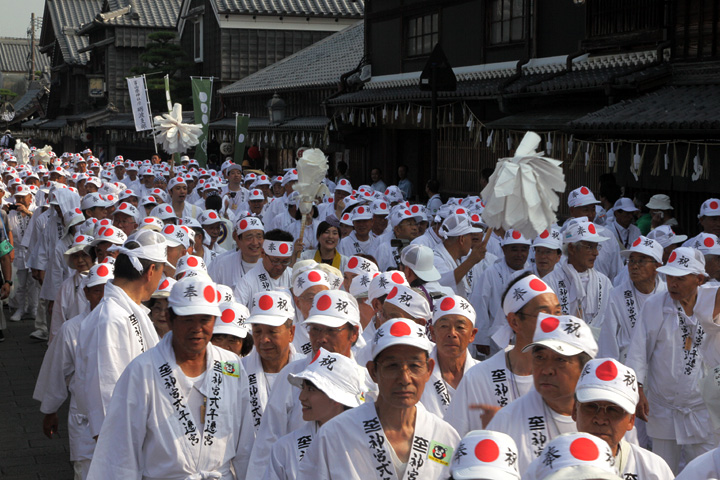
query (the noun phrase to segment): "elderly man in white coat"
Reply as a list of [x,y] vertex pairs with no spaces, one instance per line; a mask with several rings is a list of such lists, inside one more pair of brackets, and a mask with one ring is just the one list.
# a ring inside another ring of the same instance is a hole
[[379,388],[378,398],[338,416],[326,423],[318,433],[300,466],[299,479],[342,480],[364,480],[370,478],[408,479],[412,478],[432,480],[446,479],[450,472],[449,466],[460,437],[450,425],[425,410],[420,400],[434,365],[433,361],[429,356],[432,344],[425,335],[425,328],[405,319],[392,319],[380,326],[373,341],[373,361],[368,362],[368,370]]
[[172,478],[232,480],[245,478],[254,436],[248,393],[248,380],[239,357],[234,353],[215,346],[210,342],[216,317],[221,315],[218,301],[221,297],[214,283],[206,276],[184,278],[174,285],[168,300],[170,332],[166,334],[158,345],[131,362],[117,383],[98,441],[88,479]]
[[635,421],[635,410],[639,400],[637,380],[634,370],[613,359],[605,358],[598,358],[589,361],[586,365],[576,387],[576,401],[573,416],[579,432],[589,433],[603,439],[608,443],[615,460],[615,465],[623,478],[655,480],[671,480],[675,477],[666,462],[657,455],[624,439],[625,434],[633,429]]
[[547,442],[565,433],[577,432],[576,425],[571,417],[575,402],[574,397],[576,384],[586,363],[597,354],[597,346],[590,329],[584,321],[576,317],[568,315],[556,316],[539,313],[533,342],[523,349],[532,351],[532,369],[534,388],[526,394],[499,411],[488,425],[487,429],[506,433],[514,439],[518,447],[518,469],[523,476],[531,461],[540,456]]
[[637,413],[640,418],[648,421],[647,432],[653,443],[653,451],[665,459],[674,472],[678,474],[681,451],[687,462],[717,446],[718,432],[711,426],[709,413],[700,393],[699,386],[707,368],[712,368],[718,364],[717,345],[718,326],[714,321],[720,313],[720,298],[717,287],[701,287],[705,280],[704,258],[701,252],[687,247],[681,247],[672,252],[665,266],[658,268],[658,272],[666,274],[667,292],[658,293],[646,301],[627,351],[627,365],[636,371],[641,390]]
[[217,257],[208,267],[208,273],[216,283],[226,285],[234,289],[242,277],[256,266],[261,260],[265,229],[262,221],[255,217],[245,217],[237,221],[233,235],[237,247],[236,251],[229,251]]
[[287,268],[292,263],[293,251],[293,236],[287,232],[280,230],[271,230],[265,234],[261,261],[241,278],[234,289],[235,300],[249,308],[254,295],[259,292],[276,290],[290,287],[291,272]]
[[468,215],[459,214],[451,214],[445,220],[440,228],[439,235],[444,238],[443,242],[435,247],[434,266],[441,275],[439,282],[442,286],[450,287],[456,294],[468,299],[472,289],[467,277],[472,268],[483,260],[485,255],[485,249],[481,246],[473,249],[472,240],[472,233],[482,233],[482,229],[473,226]]
[[596,339],[598,338],[609,302],[612,283],[608,278],[594,267],[600,251],[609,239],[598,234],[597,226],[593,222],[577,221],[564,232],[564,244],[567,248],[567,258],[562,259],[553,272],[543,279],[558,295],[563,313],[567,315],[575,315],[581,318],[592,328]]
[[150,310],[141,303],[150,300],[162,277],[167,257],[167,243],[161,234],[148,230],[142,230],[130,237],[122,247],[114,246],[110,249],[119,253],[114,265],[114,280],[106,285],[103,300],[81,323],[78,338],[76,374],[78,378],[78,406],[80,411],[88,417],[92,436],[99,434],[115,385],[127,365],[137,356],[155,346],[159,340],[155,329],[148,315]]

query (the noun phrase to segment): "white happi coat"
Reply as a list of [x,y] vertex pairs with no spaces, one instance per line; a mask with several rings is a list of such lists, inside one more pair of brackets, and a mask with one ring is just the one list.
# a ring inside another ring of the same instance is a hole
[[479,430],[483,429],[479,410],[471,410],[469,405],[480,404],[496,405],[500,407],[504,407],[525,394],[533,388],[532,376],[517,376],[511,372],[506,363],[506,355],[514,346],[508,346],[483,362],[479,363],[465,373],[453,397],[444,419],[454,427],[462,437],[472,430]]
[[[452,400],[455,396],[456,390],[443,379],[437,356],[437,347],[435,346],[429,356],[434,360],[435,365],[428,381],[425,386],[422,396],[420,400],[427,411],[436,415],[441,418],[444,417]],[[463,373],[463,378],[468,371],[479,362],[472,357],[469,352],[466,352],[466,358]]]
[[653,294],[667,291],[666,283],[658,277],[656,281],[656,286],[654,292],[650,294],[643,294],[637,291],[630,279],[611,290],[608,308],[605,314],[605,319],[603,323],[598,341],[598,358],[613,358],[625,364],[627,349],[631,340],[635,325],[640,318],[640,313],[647,299]]
[[284,436],[274,443],[271,450],[269,462],[261,480],[295,480],[299,472],[299,466],[318,431],[318,423],[314,422],[306,422],[303,426]]
[[720,479],[720,448],[716,448],[697,457],[690,462],[674,480],[696,480],[701,479],[712,480],[716,480]]
[[424,233],[413,240],[410,244],[417,245],[422,245],[434,249],[437,245],[442,243],[443,239],[439,237],[436,233],[432,228],[428,228]]
[[[264,411],[266,407],[271,390],[263,370],[260,356],[257,350],[254,348],[246,357],[242,358],[242,363],[248,378],[248,383],[250,403],[250,410],[253,420],[255,431],[259,429]],[[291,343],[290,348],[289,363],[297,360],[305,356],[297,353]],[[283,378],[278,378],[276,382],[286,380]]]
[[340,254],[349,257],[359,254],[368,254],[373,244],[374,239],[372,234],[370,235],[367,241],[362,241],[358,240],[354,230],[348,236],[340,240],[337,249]]
[[33,398],[41,402],[40,411],[45,414],[56,413],[66,400],[69,391],[71,395],[68,414],[68,428],[70,452],[70,461],[91,460],[96,443],[91,436],[87,417],[79,412],[76,399],[77,391],[77,379],[75,375],[76,353],[77,340],[81,322],[85,315],[79,315],[63,323],[53,342],[48,348],[39,371]]
[[[582,274],[578,273],[572,265],[568,263],[567,258],[562,258],[554,270],[543,279],[555,292],[559,300],[563,315],[573,315],[581,318],[590,326],[597,341],[607,312],[613,286],[608,277],[595,268],[589,269]],[[589,279],[585,288],[579,278],[584,274],[589,275]]]
[[51,344],[59,331],[63,323],[69,319],[81,314],[83,318],[90,312],[90,305],[84,292],[83,285],[83,276],[75,270],[70,277],[64,280],[57,293],[53,307],[49,332],[49,340],[48,344]]
[[459,284],[455,282],[454,271],[461,263],[453,258],[442,243],[440,243],[434,247],[434,266],[442,276],[438,282],[443,286],[451,288],[456,294],[465,298],[469,298],[471,287],[466,275]]
[[264,267],[262,261],[259,261],[257,265],[244,275],[236,285],[234,291],[235,301],[242,304],[251,309],[253,295],[259,292],[289,289],[291,285],[291,269],[287,267],[277,279],[272,279]]
[[335,417],[326,423],[318,432],[300,465],[298,480],[406,480],[414,479],[431,480],[447,479],[450,474],[449,465],[460,439],[456,431],[442,419],[426,411],[420,402],[416,406],[415,430],[410,455],[403,477],[398,476],[391,459],[390,444],[379,420],[374,401],[369,401],[364,404]]
[[234,289],[244,275],[258,265],[259,260],[252,264],[244,261],[242,258],[242,252],[238,250],[236,251],[229,251],[217,257],[208,267],[208,273],[215,283],[222,284]]
[[[623,439],[619,443],[620,449],[618,455],[615,456],[616,461],[615,465],[623,479],[640,480],[673,480],[675,477],[672,471],[665,461],[659,456],[637,445],[632,444]],[[707,477],[695,477],[698,479]]]
[[81,323],[78,341],[76,370],[78,378],[78,404],[80,411],[88,417],[92,436],[99,434],[115,385],[126,367],[135,357],[155,346],[159,340],[155,329],[148,315],[149,309],[132,301],[123,290],[108,282],[105,287],[103,300],[97,306]]
[[[172,332],[166,334],[158,345],[132,361],[118,381],[96,448],[88,479],[143,479],[194,480],[215,479],[230,480],[245,478],[254,433],[249,409],[248,382],[239,358],[235,353],[207,344],[205,377],[200,387],[194,385],[177,364],[172,346]],[[189,407],[188,398],[193,388],[197,388],[206,401],[205,420],[195,418],[196,413]],[[231,471],[232,464],[237,477]]]
[[561,424],[557,423],[558,414],[554,413],[545,403],[541,396],[535,389],[531,389],[529,392],[497,412],[486,429],[508,434],[516,443],[518,450],[518,467],[520,474],[524,475],[527,468],[532,461],[539,456],[547,443],[562,433],[578,432],[575,423],[569,416],[564,418],[565,422]]
[[[668,292],[655,294],[647,300],[641,312],[641,321],[637,323],[627,353],[626,365],[635,370],[638,383],[642,384],[649,403],[649,420],[647,424],[648,435],[653,438],[675,440],[679,445],[715,442],[716,435],[711,427],[710,417],[701,395],[699,386],[705,374],[704,352],[720,328],[711,321],[717,288],[699,288],[696,303],[691,317],[686,316],[679,303],[673,300]],[[701,324],[713,329],[708,336]],[[690,338],[689,349],[685,350],[686,338]]]
[[399,247],[394,247],[390,244],[392,240],[396,239],[395,235],[392,235],[383,240],[378,239],[373,243],[378,243],[373,254],[377,261],[379,270],[380,272],[384,272],[390,269],[397,269],[401,263],[401,252]]

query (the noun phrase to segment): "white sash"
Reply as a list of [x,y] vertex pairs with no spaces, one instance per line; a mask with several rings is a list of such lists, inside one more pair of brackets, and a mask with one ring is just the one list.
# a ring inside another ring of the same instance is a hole
[[534,390],[529,393],[529,399],[532,399],[532,403],[528,402],[527,406],[530,411],[527,417],[521,419],[526,426],[529,432],[528,439],[530,443],[530,449],[535,457],[540,457],[546,444],[549,440],[548,421],[546,417],[546,410],[541,395]]
[[261,424],[262,416],[266,407],[269,394],[269,388],[258,352],[254,349],[248,356],[244,364],[248,376],[250,401],[250,411],[252,415],[255,431],[257,432]]
[[[686,316],[681,306],[678,306],[677,315],[681,336],[681,345],[683,349],[684,361],[683,373],[688,376],[692,375],[696,366],[700,365],[702,359],[699,352],[705,333],[699,322],[696,323],[694,335],[686,320]],[[685,348],[686,343],[690,339],[690,348]]]

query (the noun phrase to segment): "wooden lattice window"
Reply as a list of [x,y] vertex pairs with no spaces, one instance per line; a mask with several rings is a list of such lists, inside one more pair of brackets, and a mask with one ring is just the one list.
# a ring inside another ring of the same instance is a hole
[[431,14],[414,17],[408,19],[406,29],[406,48],[407,56],[411,57],[429,55],[439,40],[439,13],[433,13]]

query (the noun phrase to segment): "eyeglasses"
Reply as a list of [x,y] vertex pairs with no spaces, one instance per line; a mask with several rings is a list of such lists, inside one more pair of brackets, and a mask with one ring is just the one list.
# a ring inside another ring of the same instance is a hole
[[344,326],[335,328],[318,326],[316,325],[311,325],[306,328],[310,334],[314,336],[324,336],[333,337],[337,335],[344,330],[348,328],[348,324]]
[[601,251],[602,247],[599,243],[592,243],[580,242],[578,245],[582,247],[584,249],[588,251]]
[[627,264],[631,266],[636,265],[641,266],[652,263],[655,263],[655,261],[651,259],[643,259],[639,260],[633,259],[629,259],[627,263]]
[[397,378],[407,370],[409,377],[417,378],[423,376],[428,370],[427,362],[387,362],[389,363],[377,364],[377,371],[379,376],[385,379],[393,379]]
[[610,405],[602,406],[596,403],[591,402],[589,403],[580,403],[580,409],[584,414],[593,416],[598,415],[601,410],[606,417],[612,420],[620,420],[628,413],[622,408],[615,405]]
[[291,259],[285,260],[279,260],[271,257],[267,257],[272,265],[280,266],[284,266],[286,267],[290,265],[291,263]]

